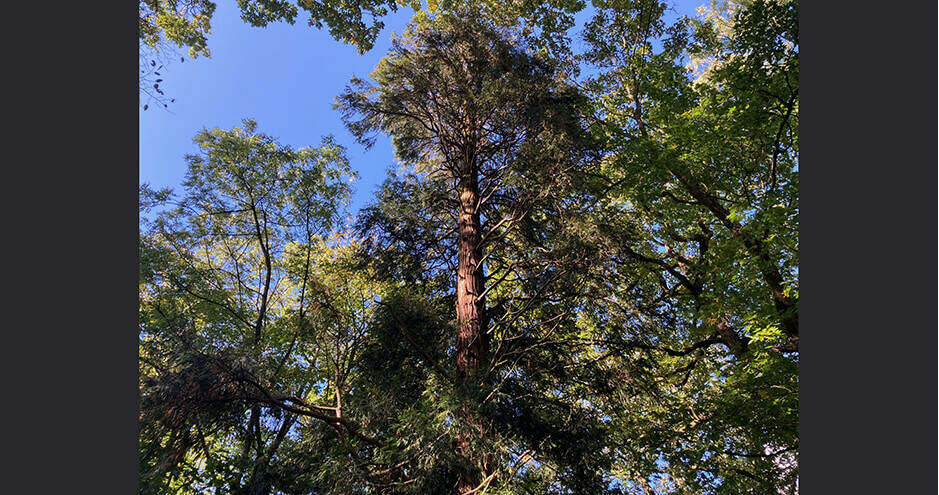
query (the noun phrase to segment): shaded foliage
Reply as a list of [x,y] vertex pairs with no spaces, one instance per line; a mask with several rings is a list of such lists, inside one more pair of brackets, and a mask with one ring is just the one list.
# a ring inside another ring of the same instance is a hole
[[[144,492],[304,493],[532,493],[798,493],[798,6],[791,0],[716,2],[697,17],[666,21],[667,4],[653,0],[598,0],[583,35],[588,48],[579,61],[592,75],[577,79],[567,39],[568,17],[584,7],[577,2],[430,3],[399,38],[368,80],[355,78],[337,102],[349,129],[366,146],[378,132],[391,136],[402,169],[390,175],[348,232],[338,220],[350,173],[341,148],[328,138],[318,148],[291,149],[256,131],[256,125],[200,133],[182,197],[141,187],[141,212],[167,208],[141,230],[141,469]],[[265,23],[297,14],[286,3],[248,3],[251,22]],[[477,277],[469,298],[462,281]]]

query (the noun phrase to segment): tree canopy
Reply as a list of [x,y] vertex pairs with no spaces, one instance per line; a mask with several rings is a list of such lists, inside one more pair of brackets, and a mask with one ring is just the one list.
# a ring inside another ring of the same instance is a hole
[[[292,148],[259,131],[257,122],[199,132],[181,191],[141,189],[140,284],[141,493],[281,494],[798,493],[799,240],[798,233],[798,4],[790,0],[713,3],[696,18],[669,19],[666,4],[653,0],[594,0],[580,52],[573,50],[567,31],[585,5],[577,2],[431,3],[420,9],[368,79],[354,78],[335,101],[348,129],[367,147],[378,133],[390,136],[399,162],[367,207],[352,217],[345,209],[355,175],[342,147],[326,136],[317,147]],[[297,4],[355,43],[371,43],[361,11],[378,20],[393,4],[302,4]],[[248,22],[294,21],[298,6],[282,2],[239,2]],[[159,23],[167,40],[198,40],[198,25]],[[162,1],[147,8],[178,12],[181,4]],[[316,8],[349,15],[345,25]]]

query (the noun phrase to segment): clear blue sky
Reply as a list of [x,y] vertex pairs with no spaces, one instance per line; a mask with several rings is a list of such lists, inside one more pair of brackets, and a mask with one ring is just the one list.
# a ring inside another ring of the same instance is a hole
[[[372,50],[360,57],[354,47],[335,41],[327,31],[309,27],[302,11],[295,25],[274,24],[264,28],[252,28],[240,19],[236,3],[230,0],[220,0],[212,22],[212,32],[208,40],[212,58],[187,59],[183,64],[178,59],[162,71],[161,87],[167,96],[176,100],[167,110],[155,104],[139,112],[139,180],[152,186],[178,188],[186,171],[185,154],[197,152],[191,139],[203,128],[232,128],[246,118],[255,118],[260,130],[295,148],[318,145],[323,135],[331,134],[345,147],[352,167],[359,175],[351,207],[353,213],[369,202],[376,188],[386,178],[386,169],[395,162],[389,138],[380,135],[374,147],[367,151],[357,144],[342,124],[339,113],[331,108],[335,97],[341,93],[351,76],[366,77],[389,48],[391,31],[401,32],[414,12],[405,7],[385,18],[385,27]],[[680,14],[694,15],[694,8],[708,0],[681,0],[676,8]],[[577,17],[582,20],[588,16],[583,12]],[[577,41],[576,27],[572,37]]]

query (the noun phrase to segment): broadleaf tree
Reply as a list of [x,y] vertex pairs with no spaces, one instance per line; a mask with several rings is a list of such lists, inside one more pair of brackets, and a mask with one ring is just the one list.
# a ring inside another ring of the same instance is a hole
[[141,188],[141,208],[165,208],[147,215],[141,234],[141,469],[144,492],[319,493],[798,493],[798,5],[790,0],[715,2],[696,18],[669,19],[667,4],[653,0],[597,0],[583,34],[586,52],[573,55],[565,21],[538,24],[537,12],[577,13],[584,6],[575,2],[429,3],[394,42],[368,80],[355,78],[336,101],[348,128],[366,146],[379,132],[390,136],[400,163],[351,226],[339,219],[351,169],[334,141],[296,151],[257,131],[255,124],[200,133],[183,196]]

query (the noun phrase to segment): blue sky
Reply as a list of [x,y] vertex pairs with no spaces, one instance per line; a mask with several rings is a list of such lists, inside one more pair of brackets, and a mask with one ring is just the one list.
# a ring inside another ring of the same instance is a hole
[[178,58],[161,72],[164,80],[160,85],[167,96],[176,99],[167,109],[154,105],[139,111],[139,181],[155,187],[179,187],[186,170],[185,155],[197,151],[191,139],[204,127],[230,129],[246,118],[255,118],[260,130],[295,148],[319,145],[322,136],[332,134],[346,147],[351,164],[360,174],[352,211],[364,205],[376,185],[384,179],[387,166],[394,163],[390,139],[380,137],[373,148],[366,152],[343,127],[339,113],[332,109],[333,100],[343,89],[352,75],[367,76],[390,45],[389,36],[392,29],[400,32],[410,18],[411,11],[401,10],[385,18],[386,27],[373,50],[359,57],[354,47],[336,41],[325,31],[307,26],[303,17],[294,25],[276,24],[263,28],[253,28],[241,21],[235,1],[219,1],[209,38],[211,58],[186,59],[182,64]]
[[[178,59],[162,70],[162,88],[168,98],[176,98],[167,110],[155,104],[139,112],[139,180],[152,186],[178,188],[186,171],[185,155],[197,151],[191,139],[203,128],[233,128],[246,118],[254,118],[263,132],[294,148],[319,145],[322,136],[332,134],[346,149],[352,167],[359,175],[351,207],[353,213],[368,203],[376,188],[386,178],[386,169],[395,162],[389,138],[379,135],[374,147],[367,151],[355,141],[343,126],[339,113],[331,108],[335,97],[341,93],[351,76],[366,77],[390,46],[390,32],[401,32],[414,12],[405,7],[385,18],[385,27],[372,50],[360,57],[354,47],[335,41],[325,29],[319,30],[306,25],[307,17],[299,16],[296,25],[274,24],[264,28],[252,28],[241,20],[235,1],[218,1],[208,42],[212,58],[187,59],[183,64]],[[680,13],[694,15],[694,7],[708,0],[682,0],[677,8]],[[577,17],[582,20],[588,16],[583,12]],[[573,39],[579,38],[574,28]]]

